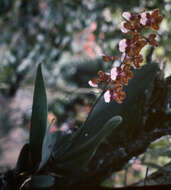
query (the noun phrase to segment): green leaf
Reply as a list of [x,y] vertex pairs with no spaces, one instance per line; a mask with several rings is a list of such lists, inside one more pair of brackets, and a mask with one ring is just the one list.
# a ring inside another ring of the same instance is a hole
[[122,120],[120,116],[114,116],[116,117],[112,117],[101,129],[97,130],[95,134],[92,136],[87,133],[83,134],[85,135],[84,142],[78,140],[74,147],[64,155],[60,158],[62,159],[57,161],[60,163],[61,162],[63,170],[65,168],[69,168],[69,170],[73,170],[77,168],[81,169],[87,166],[87,165],[96,151],[99,146],[104,139],[119,125],[121,121]]
[[32,113],[31,120],[30,139],[30,145],[31,157],[33,164],[33,165],[37,165],[40,162],[41,158],[42,146],[45,133],[47,125],[47,101],[46,94],[43,77],[42,75],[41,64],[38,67],[35,84],[34,95],[33,100]]
[[16,168],[17,169],[15,169],[17,173],[18,173],[30,170],[32,169],[31,166],[31,164],[29,158],[30,154],[29,156],[30,152],[29,154],[29,144],[25,144],[21,150],[17,161]]
[[42,152],[42,157],[41,162],[39,166],[39,169],[38,170],[42,169],[45,165],[49,159],[51,155],[53,150],[54,150],[54,146],[58,144],[56,143],[61,140],[62,136],[62,132],[61,131],[57,131],[52,133],[50,133],[50,129],[51,125],[50,124],[48,128],[47,128],[43,143]]
[[47,189],[52,188],[55,182],[54,178],[53,176],[45,175],[33,175],[30,180],[30,181],[25,184],[24,187],[25,190],[38,190],[43,189],[43,190]]

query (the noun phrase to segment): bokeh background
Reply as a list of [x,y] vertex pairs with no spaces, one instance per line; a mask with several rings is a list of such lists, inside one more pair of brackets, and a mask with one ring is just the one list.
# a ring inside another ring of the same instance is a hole
[[[87,116],[94,101],[100,93],[98,89],[93,89],[88,86],[88,81],[95,76],[98,70],[108,68],[112,65],[103,62],[101,58],[101,54],[114,55],[118,54],[118,43],[124,36],[120,30],[120,22],[123,20],[122,15],[123,11],[140,12],[144,10],[152,10],[158,7],[163,17],[158,39],[160,45],[154,50],[149,47],[144,48],[143,52],[144,58],[144,65],[148,61],[147,56],[152,51],[152,58],[158,62],[166,62],[166,68],[165,77],[171,73],[171,0],[28,0],[1,0],[0,3],[0,173],[15,166],[20,149],[28,140],[32,103],[34,78],[38,63],[43,62],[43,72],[47,91],[49,111],[48,118],[49,123],[55,117],[54,130],[61,130],[69,133],[72,130],[79,128]],[[171,136],[166,136],[151,144],[145,153],[137,158],[133,158],[122,171],[115,173],[108,179],[104,181],[104,185],[112,187],[132,184],[144,178],[148,165],[150,174],[171,160]]]

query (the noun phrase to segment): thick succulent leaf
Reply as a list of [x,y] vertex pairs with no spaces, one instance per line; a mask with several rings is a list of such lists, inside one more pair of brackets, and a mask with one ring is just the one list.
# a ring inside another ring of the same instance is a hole
[[29,144],[25,144],[21,150],[18,158],[15,170],[16,170],[16,173],[18,173],[26,171],[31,170],[29,156]]
[[53,176],[45,175],[34,175],[30,178],[32,179],[24,185],[24,189],[27,190],[41,190],[41,189],[43,190],[52,188],[55,182],[54,178]]
[[30,139],[30,145],[31,157],[33,164],[37,164],[41,159],[42,146],[45,133],[47,125],[47,101],[46,94],[43,77],[42,75],[41,64],[38,67],[35,84],[34,95],[33,100],[32,113],[31,120]]
[[121,115],[123,118],[123,122],[125,118],[124,114],[126,109],[127,113],[127,118],[129,118],[129,112],[132,108],[132,104],[134,104],[137,97],[144,93],[146,89],[150,86],[155,77],[156,73],[158,69],[158,64],[154,63],[143,66],[140,70],[138,70],[134,71],[134,74],[133,79],[130,80],[128,85],[124,89],[127,95],[126,99],[124,100],[122,104],[118,104],[117,102],[113,101],[109,103],[105,103],[103,97],[100,99],[92,111],[87,120],[82,127],[81,132],[78,139],[77,140],[78,144],[84,141],[85,141],[86,136],[85,138],[84,134],[87,133],[94,135],[96,133],[97,129],[97,128],[101,128],[113,115]]
[[56,145],[58,141],[60,141],[62,137],[62,133],[61,131],[57,131],[52,133],[50,133],[50,126],[51,128],[50,124],[48,128],[47,128],[43,143],[42,152],[42,157],[41,162],[39,166],[39,170],[43,168],[49,159],[51,155],[53,150],[54,150],[54,146]]
[[105,124],[105,125],[100,128],[102,129],[97,130],[93,137],[89,137],[89,134],[87,133],[84,134],[87,139],[83,142],[81,143],[77,142],[79,143],[74,147],[67,153],[63,156],[62,156],[61,160],[58,160],[59,163],[62,163],[63,170],[65,168],[69,168],[69,170],[73,170],[77,168],[81,169],[85,167],[89,162],[94,154],[98,147],[105,138],[120,124],[121,120],[122,120],[120,116],[116,116],[112,118]]

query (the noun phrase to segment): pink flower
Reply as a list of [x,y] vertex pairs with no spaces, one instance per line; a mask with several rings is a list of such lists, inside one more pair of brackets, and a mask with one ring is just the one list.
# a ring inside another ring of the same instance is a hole
[[111,99],[111,95],[109,90],[107,90],[104,94],[104,99],[106,103],[109,103]]
[[91,87],[97,87],[98,85],[94,83],[90,80],[88,83]]
[[131,17],[131,13],[127,12],[123,12],[122,16],[127,20],[129,21]]
[[121,27],[120,28],[123,33],[127,33],[129,30],[125,28],[124,24],[127,23],[125,21],[121,23]]
[[116,80],[117,75],[118,75],[116,66],[115,68],[112,68],[111,71],[111,78],[112,80]]
[[146,14],[148,13],[145,12],[141,13],[141,17],[140,22],[142,25],[146,25],[148,18],[147,19]]
[[125,52],[127,46],[126,39],[122,39],[119,43],[119,48],[120,52]]

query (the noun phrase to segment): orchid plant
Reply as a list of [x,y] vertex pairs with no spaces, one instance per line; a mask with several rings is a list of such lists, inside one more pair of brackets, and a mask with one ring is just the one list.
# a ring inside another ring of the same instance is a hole
[[[3,177],[3,189],[28,189],[51,189],[56,184],[60,184],[65,185],[77,183],[75,173],[84,171],[86,174],[86,169],[91,160],[99,147],[106,139],[110,135],[116,130],[125,116],[124,111],[128,109],[135,97],[143,93],[148,86],[148,82],[153,80],[159,65],[155,64],[148,65],[137,72],[131,68],[137,69],[142,67],[143,57],[141,53],[142,48],[147,45],[157,46],[156,34],[152,33],[147,37],[142,35],[142,30],[146,28],[151,28],[157,31],[162,20],[159,9],[156,9],[152,11],[145,11],[139,14],[135,13],[124,12],[122,15],[125,21],[121,23],[121,31],[129,37],[122,39],[119,43],[119,48],[120,54],[116,56],[102,55],[104,61],[114,63],[114,65],[109,72],[99,71],[97,78],[94,78],[88,82],[90,86],[95,87],[102,88],[103,90],[104,99],[99,98],[90,112],[86,120],[81,127],[76,132],[66,133],[59,131],[50,132],[52,122],[47,128],[47,100],[45,87],[42,72],[41,63],[38,67],[35,84],[32,112],[29,143],[24,145],[20,153],[13,176],[13,187],[6,183]],[[121,104],[127,95],[123,90],[124,85],[127,86],[126,90],[129,97],[124,101],[128,104]],[[128,79],[132,79],[130,84],[128,86]],[[139,84],[141,82],[141,88],[136,88]],[[120,135],[123,131],[119,131]]]

